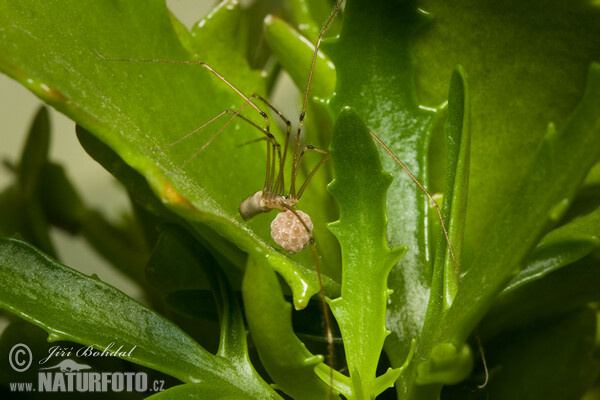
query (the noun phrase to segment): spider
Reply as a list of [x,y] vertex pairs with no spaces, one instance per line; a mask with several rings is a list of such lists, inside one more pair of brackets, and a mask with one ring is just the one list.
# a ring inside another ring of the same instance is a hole
[[[299,252],[310,245],[312,252],[318,279],[329,351],[329,362],[333,360],[333,334],[323,286],[320,267],[313,234],[313,224],[309,215],[296,208],[310,181],[329,157],[329,151],[310,145],[301,145],[301,132],[304,124],[313,74],[319,50],[324,36],[335,17],[341,9],[344,0],[339,0],[322,29],[316,42],[303,98],[302,108],[296,130],[292,136],[292,123],[266,99],[257,94],[245,95],[216,70],[203,61],[178,61],[174,60],[109,58],[95,52],[99,57],[107,61],[122,61],[152,63],[187,64],[198,65],[208,70],[244,100],[243,105],[236,110],[229,109],[225,110],[199,127],[159,150],[163,151],[181,142],[226,115],[230,115],[229,119],[188,159],[178,169],[183,169],[196,157],[201,153],[238,117],[262,133],[262,137],[247,143],[265,140],[267,145],[265,178],[263,187],[242,201],[239,206],[239,213],[246,221],[261,213],[280,210],[271,224],[271,235],[276,244],[289,253]],[[427,190],[405,165],[374,132],[370,131],[371,136],[382,147],[419,187],[436,209],[447,245],[459,279],[458,266],[439,207]],[[285,128],[285,141],[282,146],[271,133],[269,116],[253,102],[261,102],[283,121]],[[320,153],[322,157],[309,173],[297,191],[296,186],[298,175],[304,156],[309,151]],[[264,126],[259,125],[241,114],[248,106],[264,118]],[[291,172],[289,186],[285,185],[285,166],[291,157]],[[331,369],[329,380],[333,380]]]

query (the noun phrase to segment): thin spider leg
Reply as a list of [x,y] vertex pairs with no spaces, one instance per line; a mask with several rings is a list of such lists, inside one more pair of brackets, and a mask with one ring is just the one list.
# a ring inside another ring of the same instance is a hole
[[[271,138],[267,137],[261,137],[256,139],[240,144],[236,146],[239,147],[265,140],[270,141],[271,141]],[[279,165],[281,166],[282,164],[282,160],[281,147],[278,143],[274,143],[274,146],[276,150],[279,161]],[[267,148],[268,154],[267,159],[270,159],[270,147]],[[268,168],[272,168],[269,165]]]
[[[333,354],[334,348],[334,340],[332,330],[332,326],[329,314],[324,290],[320,264],[316,248],[314,237],[312,232],[293,207],[283,204],[284,208],[292,212],[305,229],[308,234],[309,234],[311,249],[315,265],[315,269],[317,274],[320,291],[319,291],[327,334],[328,352],[328,360],[331,365],[335,356]],[[333,366],[332,364],[329,369],[330,375],[330,382],[333,382]]]
[[[284,176],[285,164],[287,156],[289,144],[289,140],[291,131],[291,124],[289,120],[286,120],[286,133],[284,145],[283,156],[280,161],[279,173],[274,188],[274,192],[280,194],[278,195],[283,195],[285,184],[284,180],[285,180]],[[275,112],[279,113],[278,111]]]
[[[337,14],[340,10],[344,0],[339,0],[331,14],[322,29],[316,42],[308,78],[305,91],[303,105],[301,113],[299,117],[299,122],[294,147],[294,157],[292,171],[292,179],[295,180],[295,176],[297,175],[298,161],[298,154],[300,143],[300,137],[305,118],[311,84],[317,57],[323,38],[330,25]],[[294,183],[290,187],[294,187]]]
[[291,132],[291,124],[287,120],[286,127],[286,134],[285,138],[283,156],[280,162],[280,168],[276,183],[274,190],[278,194],[283,195],[284,188],[285,186],[284,169],[288,151],[290,134]]
[[265,184],[265,188],[263,189],[263,193],[264,197],[272,199],[277,195],[273,190],[273,184],[277,169],[277,162],[276,153],[279,154],[279,158],[281,159],[280,145],[273,141],[268,143],[272,146],[271,165],[269,176],[269,181]]
[[263,102],[266,105],[281,118],[283,122],[287,125],[291,125],[291,122],[273,105],[267,100],[260,95],[256,93],[254,93],[248,98],[252,99],[256,98]]
[[311,84],[317,57],[320,46],[324,36],[330,25],[337,14],[340,10],[344,0],[339,0],[331,14],[322,29],[315,45],[315,49],[314,51],[309,74],[306,86],[302,110],[299,123],[298,133],[300,133],[305,117]]
[[158,152],[162,152],[190,137],[194,134],[198,132],[207,126],[211,124],[220,118],[224,115],[229,113],[233,114],[251,125],[263,133],[268,136],[268,132],[258,125],[244,116],[233,110],[227,109],[222,112],[205,123],[199,127],[188,133],[180,138],[169,144],[163,147],[156,150]]
[[483,347],[479,333],[479,331],[478,327],[476,327],[474,333],[474,334],[481,357],[485,375],[485,378],[483,383],[477,386],[478,389],[482,389],[486,387],[488,385],[489,379],[489,373],[486,359]]
[[202,61],[165,60],[153,59],[146,59],[112,58],[106,57],[97,51],[93,50],[97,56],[106,61],[123,62],[135,62],[152,63],[177,64],[198,65],[206,69],[216,76],[216,77],[227,85],[248,103],[250,104],[252,108],[258,112],[265,120],[266,127],[265,128],[268,132],[270,125],[268,115],[249,100],[250,99],[219,73],[206,63]]
[[271,162],[271,144],[270,140],[267,140],[267,144],[266,165],[265,182],[263,188],[263,198],[265,198],[268,194],[268,188],[270,187],[271,173],[272,173],[271,168],[272,163]]
[[418,186],[421,190],[428,198],[431,204],[433,204],[436,209],[441,225],[448,247],[454,265],[455,271],[458,277],[460,283],[462,279],[460,275],[460,271],[449,237],[449,235],[442,217],[441,211],[438,205],[426,189],[420,182],[402,162],[398,158],[372,131],[369,131],[374,140],[391,156]]
[[293,157],[292,166],[291,178],[290,187],[290,196],[295,197],[295,178],[298,174],[299,160],[298,161],[300,151],[299,149],[300,145],[301,129],[301,124],[299,124],[294,143]]
[[[323,27],[319,35],[315,48],[304,95],[304,99],[297,130],[294,147],[290,193],[292,197],[295,190],[295,181],[297,173],[298,164],[298,153],[300,142],[300,137],[305,118],[311,84],[318,52],[324,35],[334,18],[341,8],[342,4],[344,0],[339,0],[336,4],[335,8]],[[311,248],[314,260],[320,287],[320,294],[327,334],[329,358],[329,362],[333,364],[333,335],[324,292],[319,261],[313,237],[311,232]],[[329,154],[327,153],[311,173],[301,188],[297,199],[301,196],[306,186],[316,171],[325,161]],[[330,390],[329,397],[333,399],[333,366],[329,370],[329,382]],[[286,150],[288,146],[288,138],[286,138]],[[295,212],[296,218],[301,219]]]
[[282,195],[285,186],[284,179],[284,167],[287,156],[288,147],[289,143],[289,139],[291,132],[291,122],[277,109],[267,100],[261,96],[257,94],[253,94],[250,98],[258,98],[282,119],[286,126],[286,136],[283,153],[283,157],[280,161],[280,167],[278,176],[273,189],[273,192]]
[[236,147],[241,147],[255,143],[260,141],[267,140],[268,140],[268,137],[262,137],[252,140],[236,145]]
[[[240,117],[245,121],[256,127],[263,133],[266,135],[269,141],[276,141],[273,135],[269,133],[268,128],[265,130],[261,128],[257,125],[240,114],[241,112],[248,104],[253,104],[247,101],[236,111],[232,115],[223,126],[221,126],[217,132],[213,134],[209,140],[178,168],[177,171],[180,171],[185,168],[188,164],[208,147],[226,128],[236,117]],[[231,113],[233,110],[226,110],[222,113]]]
[[[320,149],[315,147],[311,145],[306,145],[302,151],[298,159],[299,164],[301,162],[304,155],[307,150],[313,150],[324,155],[310,173],[302,185],[295,198],[299,200],[304,192],[308,184],[313,177],[316,173],[319,168],[323,165],[328,158],[330,154],[327,150]],[[295,190],[295,182],[296,176],[292,176],[292,186],[289,191]],[[296,168],[296,173],[298,172],[298,168]]]

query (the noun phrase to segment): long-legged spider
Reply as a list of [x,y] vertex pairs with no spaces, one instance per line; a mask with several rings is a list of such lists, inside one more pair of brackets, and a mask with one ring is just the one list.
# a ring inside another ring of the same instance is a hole
[[[339,0],[322,29],[315,45],[313,56],[303,97],[303,103],[295,135],[292,138],[292,124],[282,113],[267,100],[258,94],[246,95],[204,61],[187,61],[148,59],[108,58],[96,52],[99,57],[107,61],[118,61],[198,65],[208,70],[244,100],[243,105],[236,110],[227,109],[192,131],[159,150],[163,151],[190,137],[226,115],[230,115],[229,119],[190,157],[178,169],[183,169],[202,152],[238,117],[261,132],[264,136],[251,142],[265,140],[267,147],[265,180],[262,188],[242,201],[239,207],[239,212],[244,220],[248,220],[257,215],[276,209],[281,211],[271,223],[271,235],[279,246],[290,253],[299,252],[310,244],[320,287],[320,295],[326,328],[330,363],[333,357],[333,338],[330,318],[328,313],[321,275],[321,271],[313,234],[313,224],[309,216],[295,207],[311,180],[330,155],[328,151],[311,145],[301,145],[301,133],[304,123],[317,56],[324,36],[335,17],[339,12],[345,0]],[[449,252],[460,281],[459,268],[440,209],[425,187],[377,135],[370,130],[371,136],[394,160],[408,175],[426,196],[436,209]],[[269,116],[253,102],[259,100],[281,119],[285,126],[285,141],[282,147],[271,133]],[[298,190],[295,183],[306,151],[313,151],[323,154],[320,160],[311,170]],[[248,106],[264,119],[264,127],[258,124],[241,114]],[[292,161],[289,186],[285,185],[285,166],[289,158],[290,150]]]

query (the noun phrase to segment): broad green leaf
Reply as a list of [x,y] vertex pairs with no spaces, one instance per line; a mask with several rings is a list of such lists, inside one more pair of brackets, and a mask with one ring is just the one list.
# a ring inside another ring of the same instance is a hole
[[[34,1],[19,2],[4,0],[0,4],[0,25],[5,26],[0,53],[0,68],[23,84],[44,100],[76,121],[108,146],[130,167],[141,175],[155,195],[172,211],[191,221],[195,230],[202,223],[246,252],[267,251],[273,266],[285,275],[295,294],[295,305],[301,308],[318,289],[315,275],[287,259],[272,247],[268,232],[268,216],[263,215],[246,225],[237,214],[238,205],[245,198],[263,187],[265,172],[265,147],[259,144],[237,147],[241,143],[261,137],[262,133],[240,120],[235,122],[183,170],[178,170],[222,125],[226,119],[211,125],[181,144],[160,152],[156,151],[197,128],[226,109],[238,109],[245,100],[210,72],[199,65],[107,61],[101,57],[171,60],[181,61],[200,58],[216,70],[228,72],[227,79],[243,93],[265,95],[264,82],[259,72],[239,63],[239,56],[229,59],[219,46],[219,39],[212,36],[216,32],[226,32],[210,23],[231,25],[234,21],[228,17],[207,19],[203,28],[194,30],[195,36],[207,35],[200,41],[212,47],[193,56],[182,45],[163,2],[156,0],[139,2],[129,1],[102,3],[75,2],[66,7],[60,1],[49,1],[41,5]],[[249,107],[244,114],[260,125],[265,120]],[[233,16],[230,4],[216,11]]]
[[66,340],[87,345],[103,350],[112,342],[116,341],[125,348],[134,349],[125,359],[141,365],[147,366],[175,377],[186,383],[205,382],[234,387],[247,394],[273,398],[274,394],[263,381],[256,379],[246,368],[243,374],[235,362],[209,353],[169,321],[98,279],[89,277],[60,264],[23,242],[13,239],[0,239],[0,273],[3,277],[0,293],[0,306],[22,318],[46,330],[49,334],[49,340]]
[[[118,340],[125,348],[137,347],[128,360],[163,371],[184,381],[198,381],[200,376],[197,369],[215,367],[211,356],[171,323],[114,288],[100,281],[59,264],[24,242],[5,238],[0,240],[0,262],[2,277],[1,303],[3,308],[48,331],[50,340],[68,340],[104,349],[108,343]],[[158,351],[163,344],[166,352]]]
[[415,67],[414,77],[421,102],[427,106],[434,106],[444,101],[453,67],[460,63],[468,74],[472,105],[472,150],[469,201],[465,240],[464,263],[467,268],[479,252],[495,220],[506,204],[518,191],[518,185],[534,158],[536,148],[545,135],[548,123],[553,120],[558,130],[562,129],[584,92],[589,63],[600,59],[600,9],[595,1],[564,2],[559,0],[501,1],[462,0],[451,2],[440,0],[419,0],[413,4],[428,15],[429,22],[412,40],[412,57]]
[[[256,345],[262,363],[272,379],[282,391],[296,399],[324,399],[336,393],[322,382],[315,373],[315,368],[323,369],[322,374],[328,383],[329,377],[328,367],[322,365],[323,357],[312,355],[301,341],[296,337],[292,325],[290,304],[284,300],[280,285],[275,274],[270,270],[262,257],[250,257],[247,266],[243,284],[243,293],[246,316],[254,344]],[[347,387],[349,383],[347,377],[341,377],[336,371],[334,386],[344,385]],[[332,398],[340,398],[336,395]]]
[[[391,181],[391,175],[383,171],[378,153],[369,131],[351,109],[345,109],[338,116],[334,130],[331,149],[336,178],[328,188],[337,201],[340,211],[340,219],[328,226],[339,240],[342,251],[342,296],[331,301],[330,306],[340,328],[352,385],[351,399],[373,398],[386,388],[375,386],[376,370],[384,340],[389,333],[386,327],[386,308],[391,291],[387,288],[387,279],[391,269],[406,252],[406,248],[389,248],[386,233],[387,220],[385,210],[386,193]],[[400,372],[389,370],[390,375]]]
[[589,71],[586,91],[580,104],[562,129],[558,132],[551,126],[536,152],[534,159],[517,192],[501,213],[472,267],[464,278],[454,303],[439,326],[438,334],[442,341],[463,342],[491,304],[493,300],[513,277],[519,272],[526,257],[547,228],[558,221],[573,198],[577,189],[600,155],[600,116],[597,112],[600,108],[600,64],[592,64]]

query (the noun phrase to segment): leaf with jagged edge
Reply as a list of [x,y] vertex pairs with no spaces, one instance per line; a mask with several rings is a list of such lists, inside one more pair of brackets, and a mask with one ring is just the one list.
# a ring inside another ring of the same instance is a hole
[[[427,146],[435,110],[426,107],[435,107],[445,101],[451,72],[455,65],[463,65],[470,77],[472,99],[473,153],[471,160],[471,190],[465,228],[464,267],[468,268],[497,214],[513,194],[543,135],[549,118],[562,127],[582,93],[588,62],[598,58],[600,8],[589,2],[574,3],[535,1],[526,2],[510,1],[499,4],[471,1],[451,3],[439,0],[407,1],[391,1],[348,0],[344,11],[342,35],[337,43],[325,44],[322,49],[335,63],[337,74],[336,94],[330,103],[335,112],[345,106],[352,106],[375,132],[381,137],[427,186]],[[399,322],[393,329],[394,350],[387,344],[393,364],[399,363],[408,345],[401,332],[420,330],[427,300],[427,274],[431,267],[427,260],[427,248],[430,244],[425,232],[427,205],[414,185],[390,160],[383,158],[385,168],[397,175],[387,199],[392,244],[406,245],[410,248],[397,273],[393,271],[389,286],[398,289],[392,296],[394,320]],[[516,56],[507,58],[507,48]]]
[[[339,113],[334,130],[331,149],[335,178],[328,188],[338,203],[341,218],[328,226],[338,239],[342,250],[342,296],[331,301],[330,306],[339,326],[342,335],[353,392],[349,398],[373,398],[386,388],[375,384],[377,366],[384,341],[389,332],[386,327],[386,314],[388,298],[391,292],[386,285],[391,269],[406,252],[406,247],[390,248],[387,241],[387,220],[385,206],[386,193],[392,179],[391,175],[383,171],[378,153],[369,131],[355,112],[348,108]],[[387,374],[399,374],[400,370],[388,370]],[[378,381],[389,383],[396,379]]]
[[[411,39],[426,20],[411,1],[388,1],[348,0],[344,11],[342,31],[338,40],[324,45],[323,50],[335,63],[337,75],[337,85],[335,94],[330,101],[334,113],[347,106],[352,107],[369,128],[383,140],[417,178],[427,187],[428,177],[428,150],[430,133],[439,114],[436,109],[421,107],[414,86]],[[379,148],[383,167],[395,176],[387,194],[388,236],[392,246],[407,246],[408,252],[390,274],[389,286],[395,291],[390,298],[388,326],[392,333],[386,341],[387,354],[392,365],[398,367],[403,363],[413,338],[417,336],[424,321],[430,288],[432,265],[431,255],[432,245],[427,226],[428,214],[432,212],[426,198],[419,188],[395,162]]]

